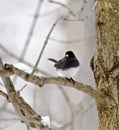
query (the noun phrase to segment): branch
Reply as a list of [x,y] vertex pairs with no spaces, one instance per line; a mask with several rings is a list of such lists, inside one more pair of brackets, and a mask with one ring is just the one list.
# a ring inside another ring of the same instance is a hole
[[85,37],[84,39],[80,39],[68,40],[62,40],[51,37],[49,40],[51,40],[57,42],[61,44],[78,44],[76,43],[80,44],[79,43],[89,39],[93,37],[95,37],[95,35],[90,35],[92,36]]
[[39,15],[39,10],[40,12],[41,6],[43,1],[42,0],[38,0],[37,6],[35,12],[32,23],[31,22],[30,30],[29,30],[27,38],[24,44],[24,46],[20,57],[20,61],[22,61],[26,53],[30,43],[32,36],[36,26]]
[[[30,82],[39,86],[40,87],[41,87],[46,84],[56,84],[63,85],[65,86],[74,88],[78,90],[86,93],[92,97],[96,100],[98,99],[97,93],[96,90],[91,87],[91,86],[83,84],[84,83],[80,83],[76,81],[71,82],[73,81],[71,80],[59,77],[39,77],[35,75],[32,75],[21,70],[17,68],[12,65],[6,64],[4,68],[5,68],[6,71],[5,76],[7,75],[11,76],[9,75],[15,74],[20,77],[24,80]],[[0,72],[1,75],[3,73],[1,72]]]
[[[41,116],[36,113],[24,100],[19,94],[18,91],[17,93],[12,82],[8,75],[3,75],[3,72],[1,76],[1,77],[4,84],[7,90],[9,102],[11,102],[14,107],[15,110],[21,121],[22,122],[29,126],[29,127],[38,128],[45,128],[45,127],[41,122]],[[0,61],[0,71],[4,72],[5,74],[5,69],[3,65],[1,58]]]
[[0,91],[0,95],[4,97],[8,100],[8,95],[4,92],[1,90]]
[[[83,18],[78,17],[78,19],[70,19],[65,17],[64,20],[71,21],[82,21],[82,22],[89,18],[93,13],[94,10],[97,5],[98,2],[96,0],[90,12]],[[84,4],[81,9],[81,12],[79,12],[79,17],[81,13],[84,7],[83,8]],[[85,3],[85,0],[84,1]]]
[[[2,51],[3,51],[13,58],[14,58],[19,61],[20,61],[20,59],[17,55],[16,57],[16,54],[14,54],[8,50],[0,43],[0,49],[2,49]],[[22,58],[22,63],[23,63],[32,68],[34,67],[32,64],[23,59]],[[38,68],[35,70],[43,74],[44,75],[50,76],[48,75],[51,75],[46,72]],[[5,44],[4,42],[3,44]]]
[[60,20],[62,19],[62,16],[58,18],[52,26],[47,36],[43,46],[37,60],[33,69],[31,73],[33,75],[36,70],[41,58],[45,48],[47,44],[52,32],[56,25],[59,21]]
[[67,6],[69,5],[66,5],[58,1],[50,0],[48,0],[48,2],[56,4],[61,6],[68,10],[70,14],[71,13],[73,16],[77,16],[77,14],[69,7]]

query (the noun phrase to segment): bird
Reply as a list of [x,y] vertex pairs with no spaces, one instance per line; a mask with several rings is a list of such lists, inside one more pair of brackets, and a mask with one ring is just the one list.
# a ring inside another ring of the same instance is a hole
[[75,55],[72,51],[68,51],[65,53],[65,57],[59,60],[56,60],[52,58],[49,58],[47,59],[55,63],[54,66],[56,69],[56,71],[59,77],[64,77],[70,79],[72,79],[73,76],[76,75],[79,70],[80,63],[79,62]]

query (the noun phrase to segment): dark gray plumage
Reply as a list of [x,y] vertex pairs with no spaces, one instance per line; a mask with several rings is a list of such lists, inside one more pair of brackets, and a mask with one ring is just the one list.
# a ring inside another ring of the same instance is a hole
[[[80,63],[79,65],[79,62],[76,57],[72,51],[68,51],[65,53],[65,57],[58,61],[54,59],[50,58],[47,59],[50,60],[54,62],[55,63],[54,66],[56,69],[57,70],[59,71],[59,69],[62,74],[61,70],[62,71],[66,71],[71,70],[70,68],[74,68],[72,69],[79,67]],[[70,73],[72,73],[73,76],[74,70]],[[66,72],[67,74],[65,75],[68,75],[68,72]],[[63,74],[62,75],[63,77]]]

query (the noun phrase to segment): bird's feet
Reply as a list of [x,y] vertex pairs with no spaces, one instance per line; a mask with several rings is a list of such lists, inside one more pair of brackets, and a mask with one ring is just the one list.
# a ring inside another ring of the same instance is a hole
[[75,84],[75,80],[74,79],[70,77],[70,78],[65,77],[65,79],[66,79],[74,84]]

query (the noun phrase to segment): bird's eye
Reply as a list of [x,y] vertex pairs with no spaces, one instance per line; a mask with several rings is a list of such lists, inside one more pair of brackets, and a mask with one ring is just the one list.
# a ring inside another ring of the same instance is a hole
[[69,57],[68,53],[67,55],[66,53],[65,57]]

